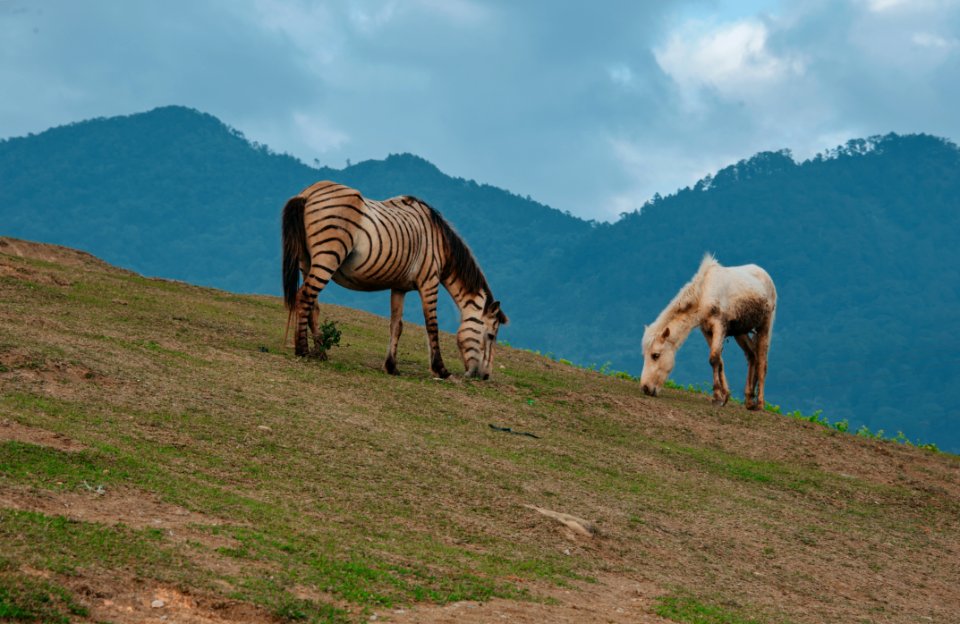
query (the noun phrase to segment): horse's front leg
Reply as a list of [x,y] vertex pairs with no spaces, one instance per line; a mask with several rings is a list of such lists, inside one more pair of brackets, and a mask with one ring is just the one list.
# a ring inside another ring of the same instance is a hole
[[398,375],[397,363],[397,349],[403,326],[402,320],[405,294],[407,294],[403,291],[395,289],[391,291],[391,308],[390,341],[384,367],[385,372],[392,375]]
[[440,346],[436,311],[440,282],[438,277],[435,276],[417,288],[421,298],[430,353],[430,370],[435,377],[445,379],[451,375],[443,363]]
[[725,334],[721,323],[717,321],[701,327],[710,349],[709,361],[713,369],[713,405],[722,406],[726,404],[729,398],[730,394],[723,368],[722,351]]

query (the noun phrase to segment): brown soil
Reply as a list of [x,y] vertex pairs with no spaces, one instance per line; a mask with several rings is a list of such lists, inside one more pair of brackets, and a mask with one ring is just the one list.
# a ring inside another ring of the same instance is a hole
[[663,624],[669,621],[652,614],[653,600],[664,592],[648,580],[635,580],[615,575],[603,575],[594,583],[581,583],[572,588],[538,587],[534,593],[545,600],[539,604],[496,599],[485,602],[459,602],[441,606],[418,606],[408,609],[395,609],[375,612],[378,621],[399,623],[448,624],[483,624],[493,622],[508,622],[522,624],[539,624],[548,622],[559,624],[599,623],[622,624]]
[[76,492],[60,492],[22,488],[9,488],[0,493],[0,507],[63,516],[73,520],[109,524],[123,524],[136,529],[149,528],[163,530],[174,542],[194,541],[210,548],[237,546],[233,539],[198,530],[197,526],[223,526],[222,521],[163,502],[155,495],[126,487],[115,488],[110,485],[99,493],[94,485],[90,491]]
[[53,448],[61,451],[72,452],[83,450],[85,446],[62,434],[48,431],[43,429],[27,426],[12,420],[2,419],[0,423],[0,441],[15,441]]
[[[89,622],[111,622],[117,624],[162,623],[203,624],[276,622],[276,618],[263,609],[251,604],[209,595],[196,591],[183,590],[133,577],[111,573],[95,573],[88,571],[82,576],[57,577],[53,579],[79,595],[89,610]],[[22,568],[25,573],[47,578],[52,578],[51,573]]]

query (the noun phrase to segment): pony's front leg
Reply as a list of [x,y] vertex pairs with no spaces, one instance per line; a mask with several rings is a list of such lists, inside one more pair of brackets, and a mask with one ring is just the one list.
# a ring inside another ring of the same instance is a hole
[[395,289],[391,291],[391,308],[390,341],[384,367],[385,372],[392,375],[397,375],[398,371],[396,363],[397,349],[403,326],[402,317],[404,304],[405,292]]
[[444,366],[440,348],[436,310],[440,283],[438,278],[434,277],[418,287],[418,291],[421,299],[424,316],[430,354],[430,371],[436,377],[444,379],[450,376],[450,372]]
[[729,398],[730,394],[723,368],[722,351],[725,335],[721,323],[715,321],[702,330],[710,348],[709,361],[713,369],[713,405],[722,406],[726,404]]
[[735,336],[735,338],[738,344],[744,352],[748,363],[748,367],[745,391],[744,395],[745,399],[745,407],[749,410],[755,410],[759,408],[756,402],[757,370],[758,366],[756,348],[756,341],[747,335]]

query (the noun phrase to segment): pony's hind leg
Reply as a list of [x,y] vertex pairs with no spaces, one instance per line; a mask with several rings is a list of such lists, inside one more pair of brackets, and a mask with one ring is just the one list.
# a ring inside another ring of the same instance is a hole
[[405,292],[395,289],[391,291],[391,309],[390,340],[384,367],[385,372],[392,375],[397,375],[398,371],[396,363],[396,359],[398,343],[402,332],[403,324],[402,320]]
[[756,379],[757,389],[756,407],[753,409],[762,409],[766,406],[764,394],[765,382],[767,372],[768,357],[771,338],[770,332],[771,328],[767,327],[762,330],[758,330],[756,339],[757,365]]
[[741,335],[735,337],[738,344],[742,349],[746,357],[748,365],[746,384],[744,395],[746,408],[750,410],[758,409],[756,402],[757,366],[756,341],[747,335]]

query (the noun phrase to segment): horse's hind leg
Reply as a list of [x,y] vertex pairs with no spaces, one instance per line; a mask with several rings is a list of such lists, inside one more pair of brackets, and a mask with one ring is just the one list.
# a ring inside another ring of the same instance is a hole
[[743,350],[747,360],[748,367],[745,391],[745,405],[747,409],[754,410],[759,408],[756,403],[757,367],[756,341],[747,335],[735,336],[735,338],[738,344]]
[[[315,338],[319,329],[318,324],[319,311],[317,307],[317,298],[339,266],[339,257],[336,253],[321,251],[313,254],[322,258],[325,263],[332,263],[332,259],[336,257],[338,261],[332,268],[324,264],[316,263],[311,266],[298,293],[296,307],[296,326],[295,351],[297,356],[309,356],[308,329]],[[326,254],[332,257],[328,260]]]
[[756,380],[757,388],[756,409],[763,409],[765,405],[764,389],[767,372],[768,357],[771,337],[771,328],[768,326],[761,330],[758,330],[756,340],[757,366]]
[[397,375],[398,371],[396,363],[397,347],[402,331],[403,325],[402,320],[405,292],[398,290],[391,290],[391,308],[390,341],[384,367],[385,372],[393,375]]
[[710,355],[709,360],[713,370],[713,405],[722,406],[726,404],[730,395],[729,387],[724,373],[722,356],[723,342],[725,336],[723,328],[720,322],[714,322],[706,329],[702,330],[710,348]]

